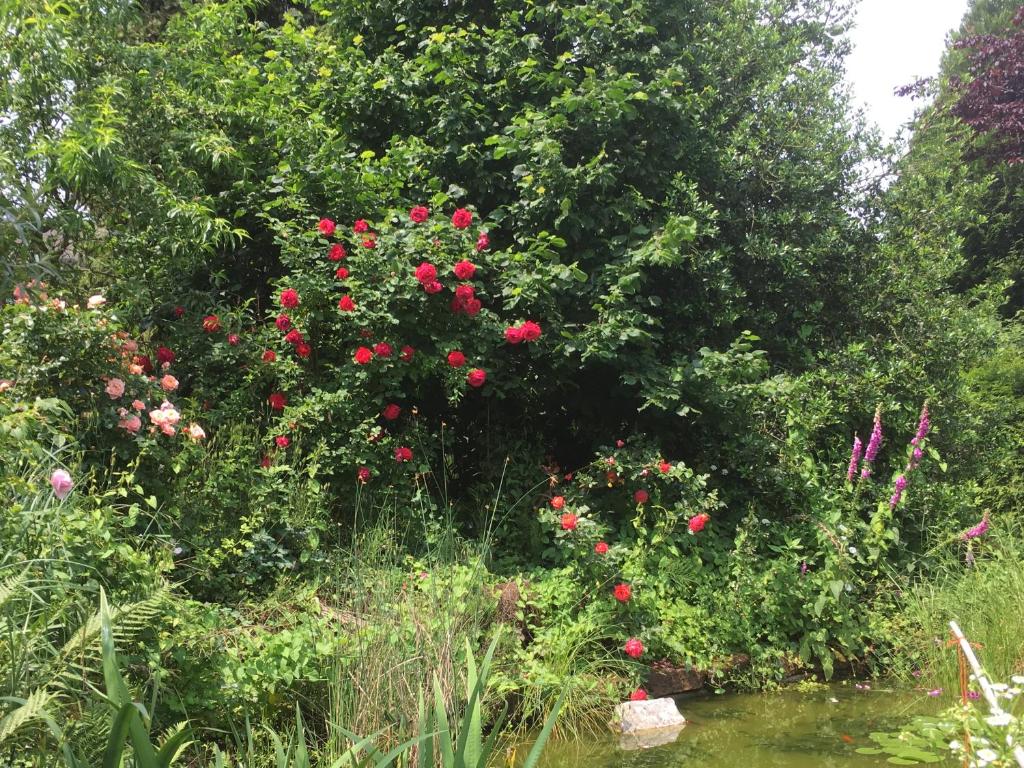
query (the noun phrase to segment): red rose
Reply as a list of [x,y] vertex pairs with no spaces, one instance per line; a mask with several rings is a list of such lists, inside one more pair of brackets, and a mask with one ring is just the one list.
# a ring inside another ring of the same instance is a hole
[[207,315],[202,322],[202,327],[205,332],[212,333],[219,331],[221,327],[218,315]]
[[454,265],[453,270],[456,277],[460,280],[469,280],[473,278],[477,267],[470,260],[462,260]]
[[348,269],[344,267],[339,267],[335,273],[336,278],[342,280],[347,279],[350,273]]
[[425,285],[436,280],[437,275],[437,271],[435,266],[428,262],[422,262],[415,270],[415,276],[418,282]]
[[563,513],[560,518],[561,529],[568,531],[574,531],[578,523],[578,518],[575,514],[569,513]]
[[476,316],[480,312],[482,305],[479,299],[473,298],[465,302],[463,309],[467,315],[471,317]]
[[282,411],[287,404],[287,398],[283,393],[275,392],[268,397],[268,402],[273,411]]
[[161,346],[156,349],[155,355],[157,360],[160,365],[173,363],[176,357],[174,352],[166,346]]
[[350,296],[346,294],[347,295],[342,296],[338,303],[339,309],[343,311],[348,312],[354,311],[355,305],[353,301]]
[[489,237],[487,232],[480,232],[475,246],[476,251],[480,252],[488,248],[490,244]]
[[450,303],[450,309],[452,313],[457,314],[461,313],[464,309],[464,304],[457,297],[453,297]]
[[409,447],[401,446],[395,449],[394,453],[396,461],[402,463],[407,462],[412,460],[413,456],[412,450]]
[[525,321],[521,326],[524,341],[529,342],[534,341],[540,337],[542,332],[540,325],[532,321]]
[[618,448],[622,448],[625,446],[625,442],[623,440],[619,439],[617,440],[616,441],[616,447]]
[[181,319],[184,315],[186,311],[183,306],[176,306],[173,311],[173,314],[176,319]]
[[391,346],[385,342],[380,342],[375,345],[373,349],[376,357],[387,358],[391,356],[393,351]]
[[462,367],[466,361],[464,354],[458,350],[453,350],[448,354],[447,359],[449,366],[456,368]]
[[392,403],[383,408],[382,415],[387,421],[394,421],[400,416],[401,408],[397,404]]
[[483,386],[486,381],[486,372],[482,369],[477,368],[471,370],[467,375],[467,381],[470,386],[477,388]]
[[284,314],[279,314],[275,320],[275,324],[278,329],[283,332],[288,331],[291,326],[291,321],[289,317]]
[[376,234],[370,233],[367,237],[362,240],[361,244],[363,248],[370,249],[375,249],[377,244],[376,239]]
[[643,654],[644,648],[643,643],[638,639],[634,637],[627,640],[624,646],[624,650],[627,655],[633,658],[638,658]]
[[364,346],[359,346],[354,355],[354,360],[357,364],[364,365],[369,363],[373,357],[373,352],[368,348]]
[[336,243],[331,246],[328,255],[328,259],[331,261],[339,261],[345,258],[347,254],[344,246],[340,243]]
[[415,352],[414,348],[408,345],[404,345],[401,350],[400,359],[404,362],[410,362],[413,358]]
[[280,303],[283,308],[294,308],[298,306],[300,302],[298,293],[295,289],[287,288],[280,293]]
[[298,329],[291,329],[285,336],[285,341],[293,345],[301,344],[304,341],[303,336]]
[[359,219],[354,222],[353,229],[354,233],[366,233],[369,229],[369,225],[367,221],[363,219]]
[[443,288],[442,284],[435,280],[424,284],[424,288],[425,292],[432,295],[440,292]]
[[363,466],[358,469],[357,474],[357,478],[359,482],[365,484],[371,479],[372,475],[371,471],[367,467]]
[[278,447],[283,449],[288,447],[290,444],[290,439],[285,435],[280,435],[275,438],[275,442]]
[[563,496],[559,495],[552,498],[550,502],[552,508],[556,510],[560,510],[564,508],[565,504],[565,500]]
[[133,357],[133,362],[141,367],[144,373],[151,373],[153,370],[153,365],[149,356],[145,355],[138,355]]
[[647,491],[643,489],[638,489],[634,494],[634,500],[636,504],[644,504],[649,500],[649,495]]
[[237,346],[240,342],[240,336],[237,334],[231,333],[233,334],[228,334],[227,339],[228,344],[232,346]]
[[642,688],[637,688],[634,692],[630,694],[630,701],[643,701],[647,700],[648,696],[647,692]]
[[472,222],[472,213],[468,210],[464,208],[459,208],[454,213],[452,217],[452,223],[455,228],[460,229],[465,229],[469,227]]
[[466,302],[474,298],[475,290],[473,286],[468,284],[459,284],[455,291],[455,297],[461,302]]
[[706,524],[710,519],[710,516],[706,513],[701,513],[690,518],[688,525],[689,533],[694,534],[701,532],[704,528]]
[[509,344],[516,345],[523,341],[523,332],[520,327],[510,326],[505,329],[504,335],[506,340]]
[[410,210],[409,215],[410,219],[415,223],[422,223],[427,220],[429,213],[429,209],[424,206],[415,206]]
[[603,555],[608,552],[609,546],[606,542],[601,541],[595,544],[594,548],[594,552],[599,555]]
[[265,350],[262,356],[262,362],[275,362],[277,358],[275,350]]
[[270,467],[272,463],[272,460],[270,456],[265,454],[261,459],[260,466],[265,469]]
[[327,237],[331,236],[335,231],[336,227],[335,222],[327,218],[322,218],[318,223],[318,229],[321,234]]
[[295,351],[297,356],[303,359],[308,358],[311,354],[311,346],[307,343],[301,342],[295,346]]
[[616,600],[623,603],[628,602],[631,597],[631,588],[630,584],[620,583],[615,585],[613,593]]
[[660,472],[664,474],[669,472],[672,468],[672,466],[668,461],[662,460],[658,466]]

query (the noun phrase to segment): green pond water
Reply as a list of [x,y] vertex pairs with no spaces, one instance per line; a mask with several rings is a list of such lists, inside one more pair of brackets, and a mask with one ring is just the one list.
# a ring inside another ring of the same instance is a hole
[[867,736],[872,731],[897,731],[916,715],[933,714],[938,707],[922,692],[899,692],[875,683],[868,691],[857,690],[850,684],[839,684],[808,691],[790,690],[769,694],[732,694],[677,698],[679,708],[688,722],[672,744],[640,750],[622,750],[615,735],[585,739],[580,743],[550,742],[540,765],[544,768],[666,768],[670,766],[698,766],[714,768],[862,768],[887,765],[885,756],[857,755],[856,748],[875,746]]

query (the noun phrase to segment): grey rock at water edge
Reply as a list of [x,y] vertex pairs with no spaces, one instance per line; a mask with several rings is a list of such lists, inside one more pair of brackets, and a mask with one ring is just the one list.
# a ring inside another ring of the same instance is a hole
[[665,744],[674,741],[686,722],[672,698],[663,698],[624,702],[616,707],[614,720],[612,726],[622,734],[620,747],[627,750],[642,749]]

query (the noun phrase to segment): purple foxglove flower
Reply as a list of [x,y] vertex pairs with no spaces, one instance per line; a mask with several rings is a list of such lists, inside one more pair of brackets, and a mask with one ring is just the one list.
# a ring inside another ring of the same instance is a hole
[[930,429],[930,415],[928,409],[927,401],[924,402],[920,415],[918,427],[913,444],[916,445],[920,443],[927,435]]
[[989,520],[988,513],[986,512],[979,523],[961,534],[961,540],[968,541],[979,537],[985,534],[989,527]]
[[877,406],[872,430],[864,456],[865,465],[861,473],[861,478],[867,478],[871,473],[871,469],[866,465],[874,461],[879,450],[882,440],[881,406]]
[[905,475],[901,474],[896,478],[894,492],[890,499],[890,509],[894,508],[901,500],[903,492],[907,485],[907,480]]
[[856,435],[854,439],[847,474],[847,481],[852,482],[857,473],[858,467],[862,453],[862,442]]

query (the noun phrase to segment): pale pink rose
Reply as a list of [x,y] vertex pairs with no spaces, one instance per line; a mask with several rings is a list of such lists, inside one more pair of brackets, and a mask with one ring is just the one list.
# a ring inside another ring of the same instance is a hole
[[143,372],[142,366],[138,364],[132,364],[128,365],[128,370],[130,374],[135,375],[141,375]]
[[132,408],[137,411],[141,411],[145,410],[145,403],[142,401],[137,399],[132,402]]
[[149,417],[152,423],[160,429],[162,433],[168,436],[173,436],[176,432],[175,426],[180,419],[180,413],[168,402],[166,401],[161,404],[160,408],[149,412]]
[[130,340],[125,340],[122,347],[124,353],[133,354],[138,351],[138,345],[136,341]]
[[120,378],[111,378],[106,385],[105,391],[111,399],[118,399],[125,393],[125,383]]
[[54,299],[50,302],[53,308],[59,311],[64,311],[66,308],[66,302],[61,299]]
[[97,309],[103,306],[107,302],[104,296],[97,294],[89,297],[87,301],[87,305],[88,309]]
[[205,439],[206,435],[203,429],[197,423],[191,423],[187,429],[188,436],[194,441],[198,441]]
[[74,484],[69,473],[62,469],[57,469],[51,474],[50,482],[54,493],[59,499],[63,500],[70,492]]
[[173,392],[178,388],[179,384],[178,380],[174,376],[167,374],[162,377],[160,381],[160,385],[163,390],[167,392]]
[[138,432],[142,425],[141,419],[134,413],[123,418],[118,422],[118,426],[131,433],[135,433]]

